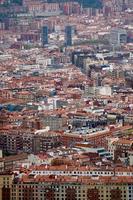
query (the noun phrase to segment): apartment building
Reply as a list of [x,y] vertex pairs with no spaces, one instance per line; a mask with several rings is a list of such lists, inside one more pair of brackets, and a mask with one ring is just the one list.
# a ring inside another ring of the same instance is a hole
[[[133,149],[133,143],[132,138],[108,138],[108,149],[111,154],[113,159],[116,160],[119,158],[127,159],[128,158],[128,154],[129,150],[131,152]],[[130,153],[129,154],[130,156]]]
[[0,173],[0,200],[10,200],[11,198],[11,191],[12,185],[13,175],[10,173]]
[[133,177],[133,167],[127,167],[129,168],[123,167],[110,168],[108,167],[102,167],[99,169],[98,167],[84,166],[76,167],[78,166],[69,166],[65,165],[55,166],[49,166],[45,165],[47,166],[37,166],[32,168],[30,172],[30,175],[34,176],[37,175],[48,175],[61,176],[59,177],[66,176],[70,176],[77,177],[75,176],[82,177],[111,177],[115,176],[120,177]]
[[60,135],[55,133],[50,132],[46,132],[42,130],[43,131],[38,131],[38,134],[34,135],[34,137],[32,145],[33,148],[32,149],[35,154],[38,153],[42,152],[46,152],[49,149],[55,148],[59,146],[60,142]]
[[63,128],[66,124],[66,118],[60,115],[45,115],[42,120],[43,125],[45,126],[49,126],[50,128],[50,130],[58,130],[63,129]]
[[59,146],[60,142],[60,134],[58,134],[55,132],[49,132],[47,129],[47,131],[44,129],[36,131],[31,131],[28,129],[23,129],[19,128],[21,129],[7,130],[3,130],[1,131],[0,140],[0,148],[6,153],[10,153],[12,154],[21,152],[32,153],[32,152],[37,153],[46,151],[55,147]]
[[[12,186],[12,200],[38,200],[36,199],[45,200],[125,200],[129,199],[128,195],[129,187],[132,187],[132,183],[133,179],[130,177],[131,178],[123,177],[125,178],[119,177],[111,177],[85,178],[71,177],[63,176],[65,177],[55,176],[43,176],[39,175],[34,177],[26,175],[19,179],[14,179],[14,182]],[[130,184],[131,186],[127,185]]]

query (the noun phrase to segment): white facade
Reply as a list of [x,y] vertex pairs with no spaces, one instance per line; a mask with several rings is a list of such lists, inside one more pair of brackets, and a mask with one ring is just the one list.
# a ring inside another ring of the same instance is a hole
[[111,96],[112,94],[112,90],[110,86],[101,86],[96,88],[96,93],[99,95],[107,96]]
[[53,175],[68,176],[91,176],[89,177],[94,176],[129,176],[129,177],[133,176],[133,172],[124,171],[123,173],[123,171],[115,172],[113,170],[111,171],[108,170],[104,171],[100,170],[94,171],[85,170],[87,171],[78,171],[80,170],[76,171],[78,170],[73,171],[73,170],[71,171],[66,169],[65,171],[65,168],[63,172],[63,170],[47,170],[43,169],[45,170],[34,170],[29,174],[36,175]]
[[128,152],[128,157],[129,165],[132,166],[133,166],[133,151],[129,151],[131,152]]

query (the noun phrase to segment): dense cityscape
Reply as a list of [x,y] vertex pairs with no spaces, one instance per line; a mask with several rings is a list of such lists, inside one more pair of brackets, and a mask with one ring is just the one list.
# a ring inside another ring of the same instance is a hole
[[75,0],[68,1],[48,0],[0,0],[0,200],[133,200],[133,0],[99,0],[95,1]]

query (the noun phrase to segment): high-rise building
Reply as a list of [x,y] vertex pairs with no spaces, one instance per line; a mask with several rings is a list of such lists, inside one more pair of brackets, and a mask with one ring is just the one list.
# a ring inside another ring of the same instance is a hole
[[65,45],[67,46],[71,46],[72,44],[72,26],[68,25],[70,26],[66,26],[65,29]]
[[42,29],[42,45],[44,46],[48,44],[48,26],[44,26]]
[[117,28],[116,29],[112,29],[110,35],[110,44],[115,47],[118,47],[122,45],[122,44],[126,44],[127,42],[127,34],[126,30]]

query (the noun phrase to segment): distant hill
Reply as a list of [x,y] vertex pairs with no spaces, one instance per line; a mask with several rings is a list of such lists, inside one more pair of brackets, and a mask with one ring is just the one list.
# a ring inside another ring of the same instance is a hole
[[102,7],[102,0],[47,0],[49,3],[56,2],[60,3],[63,2],[76,1],[83,5],[83,7],[87,7],[100,8]]

